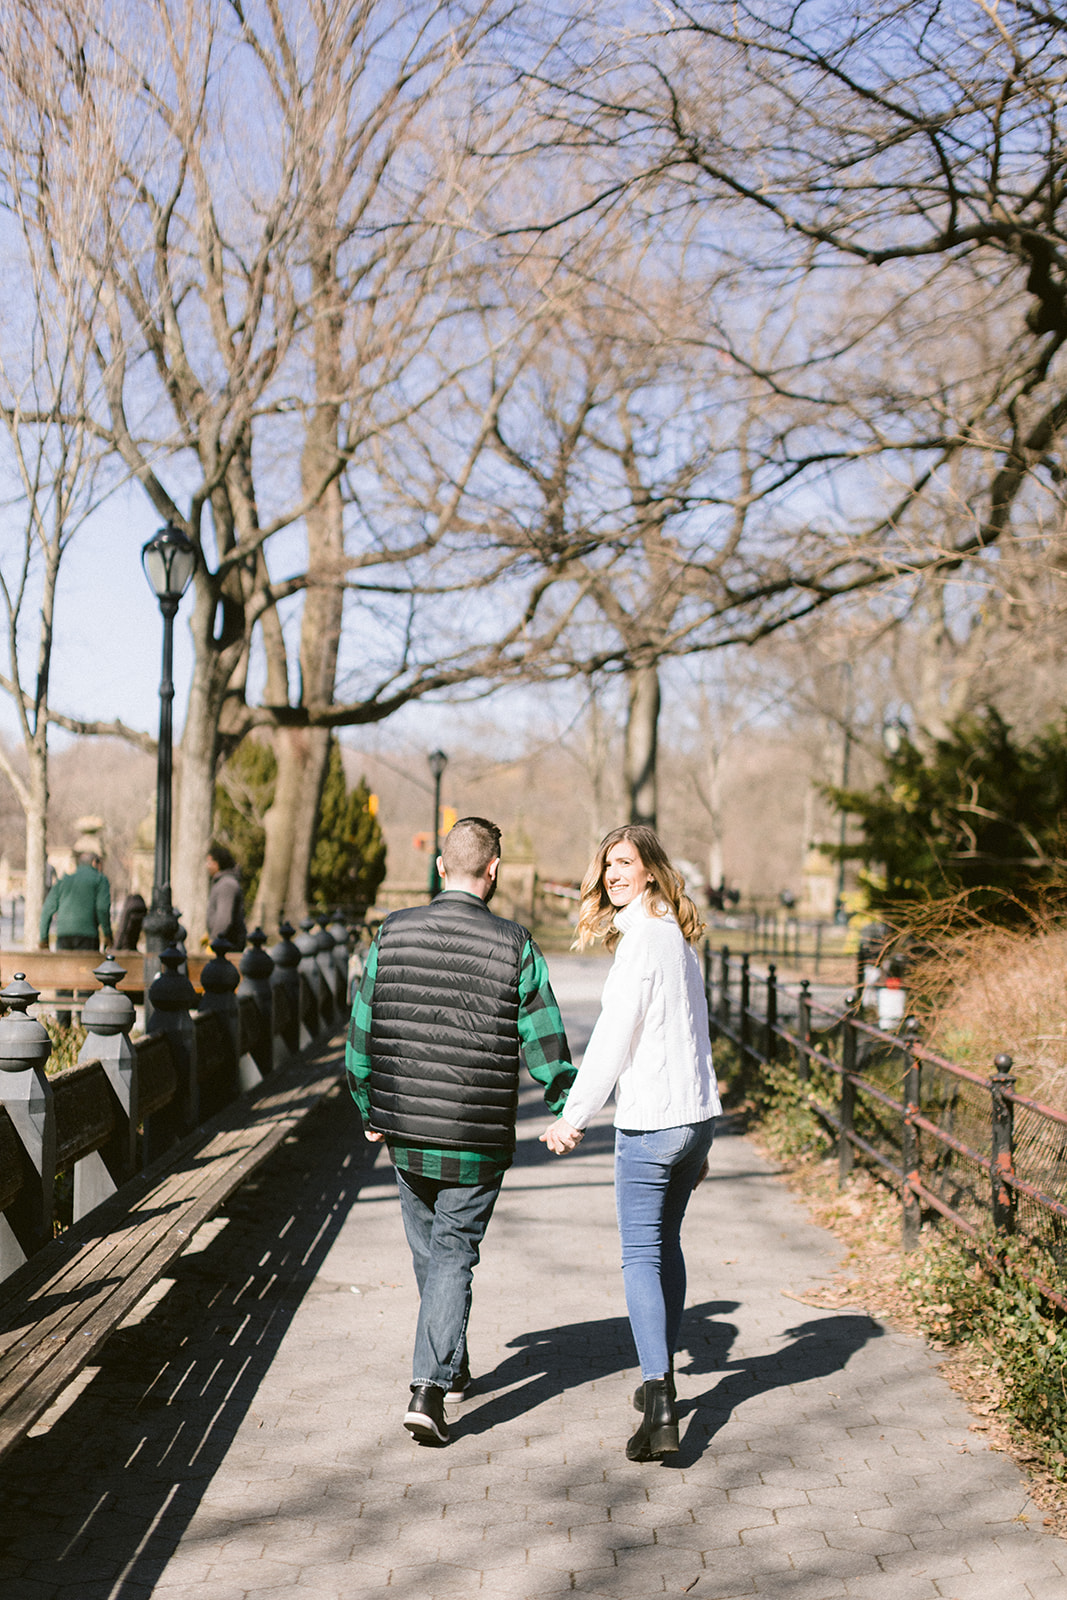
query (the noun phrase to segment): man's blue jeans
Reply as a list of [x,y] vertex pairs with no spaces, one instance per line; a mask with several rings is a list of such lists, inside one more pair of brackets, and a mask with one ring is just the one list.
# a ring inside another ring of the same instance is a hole
[[663,1378],[669,1372],[679,1334],[686,1293],[686,1271],[680,1240],[681,1223],[691,1194],[712,1143],[715,1123],[713,1119],[696,1124],[649,1131],[616,1130],[615,1185],[627,1309],[644,1379]]
[[463,1364],[471,1299],[473,1270],[479,1259],[480,1245],[500,1191],[501,1177],[486,1185],[466,1186],[450,1184],[398,1169],[396,1173],[403,1220],[421,1299],[413,1355],[413,1384],[433,1384],[447,1390]]

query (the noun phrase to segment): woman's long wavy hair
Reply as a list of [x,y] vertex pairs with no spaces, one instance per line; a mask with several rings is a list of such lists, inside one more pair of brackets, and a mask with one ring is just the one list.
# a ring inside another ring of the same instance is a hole
[[676,919],[686,941],[692,944],[697,941],[705,926],[694,903],[685,893],[684,878],[671,864],[654,830],[644,824],[628,824],[612,830],[602,840],[582,881],[579,917],[572,948],[580,950],[601,939],[609,951],[614,949],[622,935],[614,925],[616,910],[609,899],[604,882],[608,852],[616,844],[625,841],[633,846],[653,881],[644,891],[647,908],[654,914],[662,915],[668,912]]

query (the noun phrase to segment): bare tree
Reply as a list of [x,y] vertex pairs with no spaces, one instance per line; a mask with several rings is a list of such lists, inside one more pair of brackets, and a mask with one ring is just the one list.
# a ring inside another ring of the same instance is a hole
[[[50,697],[58,585],[63,555],[98,501],[115,484],[90,421],[97,372],[85,331],[96,315],[103,281],[99,263],[99,217],[114,176],[107,146],[101,144],[92,110],[84,102],[67,111],[61,104],[65,82],[23,13],[0,17],[0,207],[9,221],[8,246],[20,265],[8,277],[22,282],[23,294],[9,299],[0,332],[0,417],[5,427],[12,502],[6,545],[0,557],[0,597],[7,634],[7,664],[0,685],[11,699],[18,720],[26,766],[23,771],[0,746],[0,763],[25,813],[26,860],[25,927],[31,939],[40,917],[48,854],[49,724],[72,721],[53,708]],[[67,120],[73,144],[57,140],[53,133],[59,120]],[[99,725],[95,731],[125,733],[120,724]]]
[[[309,6],[149,0],[105,18],[74,0],[52,0],[32,11],[57,71],[67,75],[52,137],[71,140],[73,108],[91,104],[103,129],[105,108],[124,101],[133,109],[111,128],[115,180],[106,199],[92,263],[102,279],[101,314],[84,323],[102,381],[102,400],[87,425],[142,486],[157,514],[184,527],[200,551],[192,618],[195,662],[181,751],[174,891],[192,928],[200,925],[205,894],[201,870],[218,761],[254,725],[276,729],[279,778],[264,874],[264,912],[301,908],[309,842],[330,726],[380,719],[412,697],[491,669],[502,649],[460,642],[447,654],[412,623],[414,598],[426,584],[417,567],[439,549],[450,527],[447,504],[437,503],[417,522],[366,512],[382,439],[417,413],[448,381],[440,334],[458,314],[452,216],[458,186],[447,134],[450,88],[493,15],[488,5],[428,0],[401,15],[389,4],[318,0]],[[339,699],[334,688],[344,627],[366,594],[398,611],[395,658],[377,674],[364,671],[357,696]]]
[[[650,224],[676,228],[682,215],[707,237],[732,237],[746,258],[756,295],[799,287],[803,332],[791,381],[824,403],[824,466],[802,471],[817,494],[794,498],[801,582],[811,576],[812,541],[851,540],[862,587],[879,569],[885,582],[976,567],[1003,624],[1025,629],[1061,606],[1063,439],[1067,416],[1067,222],[1063,123],[1065,20],[1027,1],[851,5],[826,13],[771,1],[736,5],[715,0],[700,7],[665,4],[649,27],[613,28],[604,7],[584,13],[545,50],[527,81],[541,92],[555,150],[590,174],[589,212],[617,211],[623,200]],[[559,221],[544,204],[529,207],[515,227],[550,233]]]

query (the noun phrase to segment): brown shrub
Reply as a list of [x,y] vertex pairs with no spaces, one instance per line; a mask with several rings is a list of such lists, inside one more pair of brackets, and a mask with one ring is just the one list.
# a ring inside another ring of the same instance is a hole
[[925,1041],[940,1054],[982,1073],[992,1072],[994,1057],[1004,1051],[1012,1056],[1020,1091],[1067,1109],[1067,927],[1039,924],[1026,932],[979,926],[957,930],[915,969],[912,993],[928,1007],[929,1021],[924,1030]]

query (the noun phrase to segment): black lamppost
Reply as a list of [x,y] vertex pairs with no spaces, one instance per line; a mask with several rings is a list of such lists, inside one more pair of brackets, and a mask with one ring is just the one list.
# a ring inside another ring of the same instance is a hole
[[[844,712],[842,722],[842,760],[840,786],[842,790],[847,790],[850,776],[850,763],[853,734],[852,724],[854,712],[852,664],[847,661],[843,664],[845,684]],[[842,809],[840,816],[838,869],[835,905],[835,922],[847,925],[848,918],[845,906],[846,854],[848,813]]]
[[441,880],[437,865],[437,861],[440,849],[440,797],[442,776],[448,761],[447,755],[438,748],[429,754],[428,761],[434,781],[434,818],[432,856],[429,877],[429,891],[432,899],[441,891]]
[[[192,578],[196,563],[196,548],[181,530],[169,523],[142,547],[142,561],[146,575],[158,600],[163,619],[162,671],[159,691],[160,713],[158,748],[154,876],[151,906],[144,923],[146,952],[158,954],[175,940],[178,925],[171,901],[172,767],[173,627],[179,604]],[[146,970],[146,990],[149,980]]]

